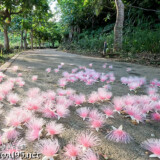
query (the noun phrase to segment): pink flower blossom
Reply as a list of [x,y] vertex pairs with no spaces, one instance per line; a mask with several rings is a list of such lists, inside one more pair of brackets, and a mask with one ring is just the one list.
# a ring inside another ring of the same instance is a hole
[[93,92],[89,95],[88,102],[93,104],[97,102],[99,100],[98,97],[98,93],[97,92]]
[[47,97],[48,99],[53,101],[53,99],[54,101],[56,97],[56,93],[52,90],[48,90],[46,94],[47,94]]
[[18,73],[18,77],[21,77],[22,75],[22,73]]
[[75,105],[79,106],[80,105],[86,101],[85,95],[84,94],[80,94],[78,95],[74,95],[74,99]]
[[26,139],[30,141],[35,141],[37,138],[39,141],[40,136],[41,138],[43,128],[42,127],[44,124],[44,120],[43,119],[39,119],[33,118],[26,124],[28,128],[28,129],[26,133]]
[[81,156],[81,160],[99,160],[99,156],[92,151],[93,150],[89,149],[83,154],[85,155]]
[[128,72],[132,71],[132,69],[130,68],[126,68],[127,73]]
[[7,97],[7,99],[10,103],[11,105],[15,105],[19,102],[20,98],[19,98],[18,94],[14,93],[10,93]]
[[102,67],[105,68],[106,68],[107,64],[108,63],[104,63]]
[[113,141],[119,143],[119,142],[122,143],[130,143],[130,142],[132,139],[132,137],[126,132],[122,130],[123,126],[122,128],[122,124],[118,129],[114,127],[113,126],[113,130],[106,135],[108,136],[106,136],[108,140]]
[[56,116],[56,111],[55,113],[56,109],[52,107],[54,106],[51,104],[45,104],[43,108],[42,106],[40,109],[41,114],[42,113],[44,117],[49,118],[55,118]]
[[98,94],[99,100],[103,101],[104,100],[110,100],[110,99],[112,95],[112,93],[111,92],[107,92],[105,88],[99,88],[98,90]]
[[27,96],[32,98],[35,97],[39,96],[40,92],[40,88],[30,88],[27,92]]
[[91,111],[90,109],[89,116],[90,121],[91,120],[98,119],[98,118],[103,116],[102,115],[97,109],[92,109]]
[[38,75],[34,75],[33,77],[32,75],[32,81],[37,81],[38,77]]
[[120,113],[120,112],[122,109],[124,105],[123,99],[120,97],[116,97],[113,99],[114,107],[115,111],[119,113]]
[[71,159],[72,160],[76,160],[76,158],[78,155],[80,151],[80,148],[78,146],[71,143],[72,144],[68,144],[64,149],[65,151],[64,155]]
[[64,130],[64,126],[61,124],[59,124],[54,121],[51,122],[46,125],[47,136],[48,135],[50,135],[53,139],[54,134],[55,135],[61,134]]
[[91,128],[95,128],[98,133],[99,129],[100,128],[101,128],[105,122],[104,117],[102,116],[97,117],[99,118],[91,119],[90,124],[91,124]]
[[153,153],[154,154],[152,154],[148,157],[156,157],[160,159],[160,139],[156,139],[152,138],[153,139],[149,139],[145,141],[142,143],[141,142],[141,147]]
[[58,151],[60,147],[57,139],[52,140],[48,139],[43,140],[39,141],[39,142],[36,146],[36,148],[40,153],[44,155],[44,156],[42,160],[54,159],[53,158],[55,155],[56,157],[56,154]]
[[111,118],[109,117],[113,118],[113,113],[114,115],[113,109],[110,108],[112,107],[103,107],[102,110],[105,114],[106,116],[106,118]]
[[17,71],[19,67],[17,66],[13,66],[12,69],[15,73]]
[[54,69],[54,72],[57,73],[59,72],[59,69]]
[[15,128],[11,127],[9,128],[5,128],[1,130],[4,131],[3,136],[2,134],[3,139],[6,139],[8,141],[12,141],[16,139],[19,139],[17,138],[21,135],[20,134],[18,131],[17,132]]
[[47,68],[46,71],[48,73],[52,72],[51,71],[51,68]]
[[83,132],[85,133],[80,133],[82,134],[78,135],[77,139],[78,143],[79,144],[83,147],[83,151],[84,151],[88,148],[89,148],[99,145],[100,141],[101,140],[92,133],[94,132]]
[[77,109],[77,112],[81,118],[83,118],[84,121],[88,116],[90,111],[90,109],[86,107],[81,108]]
[[90,62],[89,67],[92,67],[93,64],[91,63]]
[[160,113],[156,112],[157,113],[152,113],[151,115],[152,119],[156,121],[160,121]]
[[67,80],[64,78],[62,78],[58,80],[58,85],[61,87],[65,87],[67,84]]
[[136,121],[137,123],[142,122],[143,122],[144,118],[144,116],[142,112],[138,106],[127,106],[125,112],[126,110],[127,115],[128,113],[129,115],[131,118],[131,119]]
[[23,104],[24,107],[29,110],[38,111],[41,107],[43,102],[43,98],[42,97],[39,97],[35,98],[29,98],[25,99],[25,100]]
[[70,112],[69,111],[64,105],[56,105],[56,114],[58,117],[58,121],[60,118],[64,118],[69,115]]

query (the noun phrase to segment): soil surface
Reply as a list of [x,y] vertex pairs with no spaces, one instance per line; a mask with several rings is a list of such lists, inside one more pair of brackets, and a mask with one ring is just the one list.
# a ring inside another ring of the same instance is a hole
[[[19,72],[21,72],[26,83],[23,88],[19,88],[15,91],[23,98],[25,93],[29,88],[38,87],[43,91],[50,89],[55,90],[55,92],[58,87],[57,82],[59,78],[62,78],[62,72],[66,71],[71,72],[72,69],[81,66],[85,66],[89,68],[89,63],[94,63],[92,68],[99,72],[107,73],[111,71],[115,73],[116,80],[112,85],[111,83],[112,89],[113,97],[117,96],[121,96],[129,94],[135,94],[134,92],[129,91],[128,87],[121,84],[120,79],[121,77],[126,76],[126,77],[131,76],[146,77],[147,81],[147,85],[153,78],[159,78],[160,74],[160,69],[158,68],[151,67],[134,64],[119,62],[115,62],[107,59],[91,57],[83,56],[57,51],[54,49],[43,49],[41,50],[37,50],[24,52],[18,56],[11,66],[19,66]],[[140,143],[149,138],[152,138],[151,134],[153,134],[156,138],[160,138],[160,123],[157,122],[141,123],[138,125],[134,125],[130,120],[125,118],[121,115],[115,113],[114,119],[107,119],[104,127],[97,132],[91,129],[90,128],[87,122],[82,120],[76,113],[76,108],[72,107],[71,110],[70,116],[64,119],[61,119],[57,122],[63,123],[66,129],[63,133],[58,139],[62,148],[71,140],[75,139],[77,134],[85,130],[91,130],[102,140],[101,145],[94,149],[100,154],[105,155],[111,160],[150,160],[149,156],[145,150],[140,147]],[[134,139],[130,144],[124,144],[116,143],[108,141],[105,137],[108,130],[111,130],[111,126],[120,127],[118,126],[123,125],[124,130],[130,134]],[[75,89],[77,93],[82,93],[86,95],[90,94],[93,91],[97,91],[97,89],[105,85],[105,83],[99,82],[95,83],[94,85],[88,86],[81,82],[76,82],[74,83],[68,83],[66,88],[71,88]],[[4,114],[0,116],[1,125],[1,129],[3,128],[4,116],[12,107],[8,102],[4,102]],[[102,104],[101,103],[93,105],[85,102],[82,106],[84,106],[96,108],[100,108],[103,104],[108,104],[106,102]],[[9,67],[5,73],[9,77],[15,77],[18,75],[13,72]],[[53,71],[63,61],[64,65],[60,71],[61,72],[56,73]],[[142,87],[136,94],[146,94],[146,87]],[[36,82],[32,82],[30,78],[34,75],[38,75],[38,79]],[[105,63],[113,66],[113,69],[105,68],[101,67]],[[56,160],[62,160],[62,150],[59,151],[59,156],[54,159]],[[28,150],[29,151],[33,152],[34,143],[30,143]],[[53,72],[47,75],[45,69],[51,67]],[[129,67],[132,68],[132,72],[127,72],[125,69]],[[152,160],[156,160],[156,158],[152,158]],[[50,121],[47,118],[46,121]],[[102,160],[105,159],[101,157]]]

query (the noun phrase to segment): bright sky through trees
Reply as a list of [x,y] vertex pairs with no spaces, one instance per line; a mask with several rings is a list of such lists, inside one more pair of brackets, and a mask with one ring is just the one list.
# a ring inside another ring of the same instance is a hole
[[51,10],[54,15],[55,13],[54,20],[56,20],[57,23],[60,19],[60,15],[61,16],[59,11],[60,11],[57,6],[57,1],[54,1],[49,4],[51,5],[49,5]]

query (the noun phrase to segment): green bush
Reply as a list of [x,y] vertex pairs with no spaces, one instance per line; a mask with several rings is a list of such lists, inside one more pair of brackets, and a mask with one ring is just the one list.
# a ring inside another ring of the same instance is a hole
[[[127,55],[124,53],[133,53],[130,55],[133,55],[137,53],[139,54],[145,52],[155,53],[159,53],[160,51],[160,30],[158,29],[153,30],[135,27],[129,27],[124,29],[123,40],[123,50],[122,54]],[[63,45],[66,49],[77,50],[81,50],[85,51],[96,52],[103,51],[103,47],[105,40],[107,43],[108,47],[111,52],[113,48],[114,36],[113,30],[108,33],[106,33],[106,29],[97,29],[99,30],[94,30],[90,31],[90,30],[85,31],[80,34],[79,34],[77,40],[76,37],[72,43],[64,44]]]
[[123,49],[125,52],[140,53],[144,52],[159,53],[160,51],[160,30],[155,30],[143,29],[143,30],[139,28],[133,28],[132,31],[128,32],[126,31],[127,34],[124,33],[123,45]]

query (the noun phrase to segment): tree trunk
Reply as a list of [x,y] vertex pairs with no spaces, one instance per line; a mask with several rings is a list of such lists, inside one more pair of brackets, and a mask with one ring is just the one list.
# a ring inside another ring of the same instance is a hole
[[69,41],[71,42],[73,38],[74,28],[75,27],[71,27],[69,34]]
[[41,41],[39,41],[39,49],[41,49]]
[[21,49],[23,49],[23,29],[21,32]]
[[52,42],[52,46],[54,49],[54,42]]
[[25,29],[24,34],[25,32],[24,39],[24,48],[26,51],[27,47],[27,31]]
[[115,0],[116,8],[117,11],[116,22],[114,29],[114,51],[120,51],[122,48],[123,34],[123,30],[124,14],[124,5],[122,1],[123,0]]
[[9,46],[9,42],[8,31],[8,27],[5,23],[3,27],[4,31],[4,49],[8,51],[9,51],[10,47]]
[[31,36],[31,48],[33,51],[33,29],[31,29],[30,38]]

